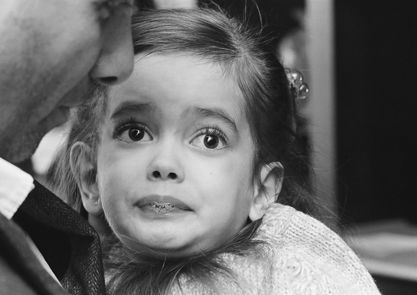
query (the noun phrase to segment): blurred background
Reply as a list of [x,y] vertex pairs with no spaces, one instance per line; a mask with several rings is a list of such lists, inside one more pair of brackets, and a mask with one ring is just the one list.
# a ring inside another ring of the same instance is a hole
[[[257,2],[248,0],[216,0],[210,2],[226,9],[232,14],[249,17],[258,23],[261,18],[266,32],[271,38],[270,47],[287,67],[296,69],[302,73],[310,89],[310,97],[296,101],[300,115],[297,131],[302,139],[301,143],[305,158],[314,169],[308,176],[314,185],[314,192],[325,207],[335,212],[336,217],[329,226],[336,227],[362,259],[374,277],[383,294],[417,294],[417,160],[417,123],[417,85],[415,75],[417,67],[417,22],[413,1],[369,1],[293,0],[261,0]],[[33,171],[42,179],[50,164],[57,146],[65,140],[65,125],[52,131],[45,137],[32,160],[21,164],[24,169]],[[195,7],[209,1],[185,0],[151,0],[138,2],[142,8],[160,8]]]

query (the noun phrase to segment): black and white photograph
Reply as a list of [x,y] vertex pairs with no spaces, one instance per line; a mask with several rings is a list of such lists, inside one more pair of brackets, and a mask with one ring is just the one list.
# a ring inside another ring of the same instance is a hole
[[242,0],[0,0],[0,295],[397,295],[417,295],[417,146],[416,117],[417,22],[413,1]]

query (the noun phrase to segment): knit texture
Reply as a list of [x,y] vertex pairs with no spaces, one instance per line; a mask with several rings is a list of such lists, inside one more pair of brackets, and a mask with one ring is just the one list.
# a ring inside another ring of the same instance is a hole
[[208,286],[185,277],[180,277],[180,284],[173,287],[172,294],[254,294],[307,295],[311,294],[330,295],[353,295],[369,295],[380,294],[372,278],[369,273],[355,254],[339,236],[319,221],[290,207],[279,204],[273,204],[267,211],[255,238],[265,242],[250,255],[244,256],[225,254],[220,257],[224,262],[234,273],[234,279],[223,275],[214,275],[215,284]]

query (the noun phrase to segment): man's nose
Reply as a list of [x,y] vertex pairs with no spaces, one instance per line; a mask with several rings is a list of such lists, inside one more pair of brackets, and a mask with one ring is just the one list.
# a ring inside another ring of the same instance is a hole
[[116,10],[111,18],[107,20],[103,27],[103,45],[98,59],[90,74],[92,78],[100,84],[111,85],[119,83],[127,79],[133,71],[133,47],[131,25],[131,19],[130,14],[123,13],[123,10]]

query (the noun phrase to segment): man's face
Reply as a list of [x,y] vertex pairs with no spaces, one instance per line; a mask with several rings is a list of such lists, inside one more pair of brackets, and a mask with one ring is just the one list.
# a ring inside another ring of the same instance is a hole
[[97,178],[102,208],[112,229],[123,242],[134,247],[147,247],[171,256],[183,256],[214,248],[228,240],[242,228],[247,220],[254,195],[253,164],[255,149],[244,110],[244,98],[233,80],[225,75],[220,67],[195,57],[176,55],[139,56],[133,74],[125,83],[111,89],[109,93],[110,99],[102,128],[97,157]]
[[2,0],[0,7],[0,66],[2,70],[0,74],[0,156],[11,162],[18,162],[30,156],[36,148],[42,137],[51,129],[61,124],[67,119],[69,108],[80,103],[90,96],[95,84],[112,84],[122,81],[130,75],[133,65],[133,50],[130,26],[133,0],[46,0],[40,1]]

